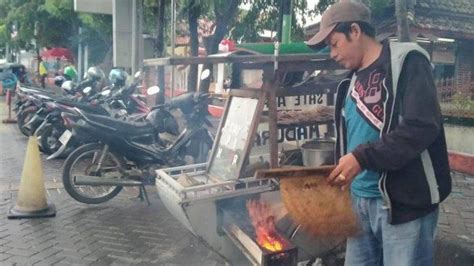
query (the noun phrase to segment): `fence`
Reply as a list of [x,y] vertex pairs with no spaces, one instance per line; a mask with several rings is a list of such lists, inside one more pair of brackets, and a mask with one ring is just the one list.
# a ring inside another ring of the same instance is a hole
[[436,83],[439,98],[443,115],[451,117],[466,118],[474,118],[474,81],[462,81],[452,78],[450,79],[445,79],[437,80]]
[[474,81],[461,81],[458,79],[444,79],[436,81],[437,89],[443,116],[446,118],[444,125],[447,145],[449,152],[449,156],[450,166],[452,170],[458,171],[470,174],[474,174],[474,143],[469,141],[474,133]]

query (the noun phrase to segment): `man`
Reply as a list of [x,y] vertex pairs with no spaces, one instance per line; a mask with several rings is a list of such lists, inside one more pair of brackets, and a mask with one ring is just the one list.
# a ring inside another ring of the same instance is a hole
[[433,244],[438,215],[438,204],[447,197],[451,190],[451,180],[445,138],[437,95],[428,53],[415,43],[378,42],[375,38],[375,31],[370,22],[370,13],[363,4],[352,2],[337,2],[323,14],[319,32],[306,43],[313,48],[329,46],[331,57],[345,68],[352,70],[350,76],[339,84],[336,102],[336,157],[339,163],[327,179],[330,184],[351,189],[354,211],[358,215],[361,229],[358,235],[348,238],[346,252],[346,265],[433,265]]
[[59,75],[59,73],[61,69],[61,60],[58,56],[56,59],[56,60],[53,65],[54,71],[55,71],[55,75]]
[[44,61],[43,61],[41,57],[38,57],[38,72],[40,77],[41,87],[44,88],[46,87],[46,80],[48,73],[48,71]]
[[64,69],[64,75],[67,80],[69,80],[76,81],[77,73],[77,72],[73,64],[71,63],[69,63]]

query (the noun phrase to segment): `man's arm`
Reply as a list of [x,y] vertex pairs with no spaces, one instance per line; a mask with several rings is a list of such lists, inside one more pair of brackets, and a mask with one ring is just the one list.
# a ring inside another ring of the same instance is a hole
[[[411,52],[407,57],[401,74],[400,87],[403,90],[401,95],[402,107],[400,111],[403,119],[396,128],[373,143],[360,145],[352,152],[355,157],[363,169],[368,169],[377,171],[396,170],[401,168],[417,156],[431,144],[439,134],[442,119],[430,63],[424,56],[417,52]],[[395,117],[392,119],[399,119]]]

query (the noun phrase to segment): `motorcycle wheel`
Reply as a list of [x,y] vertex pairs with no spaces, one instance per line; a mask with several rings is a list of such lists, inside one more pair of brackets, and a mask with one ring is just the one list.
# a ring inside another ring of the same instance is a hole
[[120,168],[124,167],[125,163],[121,157],[109,151],[104,158],[102,166],[97,172],[96,170],[97,162],[102,152],[104,145],[97,143],[90,143],[82,146],[73,151],[66,160],[64,164],[62,176],[64,188],[71,197],[80,202],[88,204],[99,204],[107,201],[113,198],[122,190],[122,186],[95,186],[83,185],[79,186],[74,184],[74,176],[79,175],[105,176],[109,172],[116,171]]
[[26,109],[28,110],[24,110],[21,114],[18,115],[17,120],[18,128],[20,129],[21,133],[28,137],[32,135],[30,134],[33,133],[24,126],[30,121],[28,120],[32,119],[36,112],[36,110],[34,109]]
[[50,155],[54,153],[61,147],[61,143],[60,143],[58,138],[54,136],[54,130],[52,126],[47,126],[41,131],[40,136],[37,136],[39,140],[39,145],[42,150],[45,154]]

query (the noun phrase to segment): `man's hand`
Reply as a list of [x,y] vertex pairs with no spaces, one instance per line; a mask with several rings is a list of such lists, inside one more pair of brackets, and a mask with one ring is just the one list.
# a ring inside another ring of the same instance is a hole
[[349,153],[340,158],[339,162],[335,169],[331,173],[327,179],[327,182],[332,185],[335,185],[343,187],[351,183],[355,176],[359,174],[362,170],[359,163],[352,153]]

